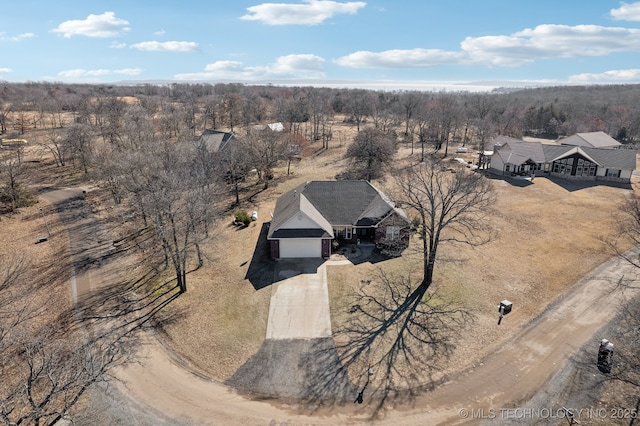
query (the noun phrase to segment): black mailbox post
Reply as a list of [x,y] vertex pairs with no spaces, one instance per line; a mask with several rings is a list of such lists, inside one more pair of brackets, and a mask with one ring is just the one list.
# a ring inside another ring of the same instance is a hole
[[510,313],[512,309],[512,304],[511,302],[507,300],[502,300],[504,301],[501,301],[498,307],[499,312],[500,314],[498,322],[499,326],[504,315],[506,315]]

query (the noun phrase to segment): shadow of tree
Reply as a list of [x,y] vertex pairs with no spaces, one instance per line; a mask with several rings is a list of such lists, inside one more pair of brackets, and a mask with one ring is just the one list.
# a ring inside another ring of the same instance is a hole
[[322,403],[327,400],[347,400],[356,392],[356,388],[349,380],[341,364],[332,337],[311,339],[267,339],[256,354],[240,367],[226,383],[242,392],[266,398],[292,398]]
[[[472,321],[473,317],[464,307],[444,300],[435,292],[413,284],[410,278],[391,277],[380,271],[371,284],[363,284],[344,308],[349,314],[349,318],[339,329],[334,330],[335,348],[321,348],[310,356],[314,359],[321,360],[332,356],[330,352],[336,352],[341,363],[329,363],[310,389],[308,402],[319,404],[330,395],[334,396],[334,403],[355,402],[365,401],[373,419],[387,407],[387,403],[408,402],[421,392],[434,387],[442,378],[437,378],[438,362],[441,358],[450,356],[455,347],[451,339],[457,330]],[[336,391],[334,383],[346,370],[359,392],[354,393],[352,388],[348,396]]]

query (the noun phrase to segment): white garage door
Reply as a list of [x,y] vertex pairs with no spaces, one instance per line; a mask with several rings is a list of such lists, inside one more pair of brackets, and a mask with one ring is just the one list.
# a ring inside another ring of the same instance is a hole
[[280,239],[279,248],[281,258],[322,257],[321,248],[321,239]]

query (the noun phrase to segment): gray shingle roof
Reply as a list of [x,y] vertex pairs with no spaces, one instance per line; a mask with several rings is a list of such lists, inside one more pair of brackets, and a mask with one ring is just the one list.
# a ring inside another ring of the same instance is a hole
[[[333,226],[368,226],[375,225],[381,218],[362,217],[363,215],[376,200],[388,205],[387,213],[394,209],[394,205],[380,192],[367,181],[358,180],[346,181],[314,181],[303,184],[284,194],[277,200],[269,233],[268,238],[285,238],[289,236],[288,230],[280,229],[291,218],[301,211],[321,226],[333,238]],[[298,230],[294,234],[300,238]]]
[[516,164],[519,165],[524,163],[528,160],[531,160],[536,163],[545,163],[545,155],[541,143],[533,143],[515,140],[512,140],[508,142],[497,151],[504,163]]
[[577,133],[557,141],[561,144],[580,146],[595,148],[615,148],[620,146],[621,144],[613,138],[604,132],[601,131],[597,132]]
[[333,225],[351,225],[355,224],[365,210],[379,194],[377,190],[369,183],[365,181],[357,180],[359,181],[313,181],[308,183],[304,188],[303,193],[325,218]]
[[233,134],[225,132],[209,129],[205,129],[204,131],[198,140],[198,145],[204,145],[209,153],[221,151],[225,148],[229,141],[233,138]]
[[576,152],[596,162],[599,166],[612,169],[631,170],[635,170],[637,153],[635,150],[619,149],[592,148],[586,146],[568,145],[550,145],[537,142],[529,142],[512,140],[493,154],[500,156],[504,163],[519,165],[530,159],[538,163],[549,163],[564,156]]

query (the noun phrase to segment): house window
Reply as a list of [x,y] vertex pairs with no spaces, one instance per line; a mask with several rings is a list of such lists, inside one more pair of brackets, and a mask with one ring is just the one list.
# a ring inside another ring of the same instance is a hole
[[345,229],[345,239],[350,240],[352,237],[352,228],[348,227],[346,228]]
[[618,169],[606,169],[606,176],[609,177],[620,177],[620,174],[622,172]]
[[389,240],[396,240],[400,238],[400,227],[398,226],[388,226],[386,229],[386,239]]

